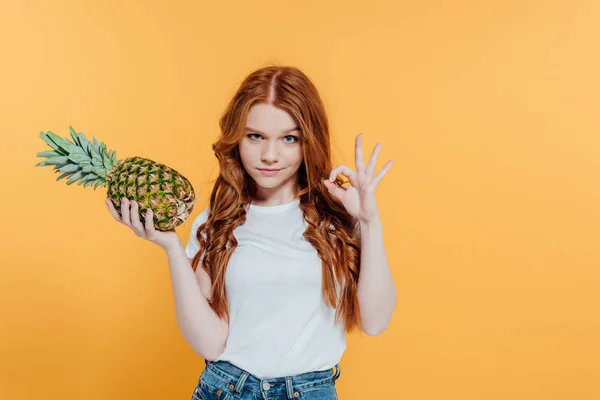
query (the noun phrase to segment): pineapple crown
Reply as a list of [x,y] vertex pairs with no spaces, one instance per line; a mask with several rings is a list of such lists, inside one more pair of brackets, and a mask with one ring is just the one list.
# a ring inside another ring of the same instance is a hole
[[114,150],[107,151],[106,145],[97,141],[95,137],[90,142],[83,133],[78,133],[69,125],[72,142],[67,139],[59,137],[49,130],[47,133],[41,132],[40,137],[54,150],[50,151],[45,151],[37,153],[37,157],[45,157],[46,159],[34,166],[43,166],[54,165],[55,173],[62,173],[56,180],[58,181],[63,178],[70,177],[66,183],[69,185],[75,182],[79,185],[86,187],[90,185],[94,185],[94,190],[99,186],[106,186],[107,182],[107,172],[111,170],[115,164],[119,163]]

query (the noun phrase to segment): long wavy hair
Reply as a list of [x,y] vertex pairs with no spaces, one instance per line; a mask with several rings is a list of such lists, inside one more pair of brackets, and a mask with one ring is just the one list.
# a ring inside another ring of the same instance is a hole
[[[339,200],[330,194],[323,182],[329,175],[332,169],[329,126],[324,106],[316,88],[306,75],[297,68],[288,66],[270,66],[256,70],[245,78],[220,119],[221,136],[212,146],[221,169],[210,196],[210,211],[207,221],[199,226],[196,235],[201,247],[192,260],[192,267],[195,272],[198,264],[206,271],[212,282],[212,296],[208,303],[219,317],[229,319],[225,285],[225,274],[228,262],[237,245],[233,230],[245,222],[247,205],[251,203],[256,191],[256,184],[244,169],[237,146],[245,134],[245,124],[249,110],[254,104],[263,103],[270,104],[289,113],[301,129],[301,141],[303,160],[297,175],[296,198],[300,198],[300,205],[307,227],[303,235],[317,251],[322,263],[322,292],[325,303],[336,309],[335,319],[336,323],[343,321],[345,331],[350,332],[361,326],[360,310],[357,298],[357,289],[360,265],[360,240],[356,234],[358,225],[356,219],[349,214]],[[337,176],[335,184],[343,188],[344,181]]]

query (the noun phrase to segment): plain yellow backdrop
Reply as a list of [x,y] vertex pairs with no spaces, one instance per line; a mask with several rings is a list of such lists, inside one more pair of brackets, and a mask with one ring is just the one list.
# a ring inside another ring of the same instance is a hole
[[[366,158],[377,142],[383,143],[377,171],[391,158],[396,162],[377,190],[390,264],[400,296],[390,328],[378,337],[350,334],[337,387],[341,399],[482,400],[600,399],[600,271],[600,170],[599,75],[600,2],[590,0],[536,1],[267,1],[14,1],[3,1],[0,7],[0,112],[3,230],[0,282],[0,399],[189,399],[205,364],[186,343],[177,328],[165,253],[114,221],[104,204],[105,190],[56,182],[51,167],[35,168],[37,152],[50,150],[38,136],[41,130],[68,137],[68,125],[107,144],[121,158],[137,155],[161,161],[183,173],[200,193],[192,218],[205,208],[218,167],[210,146],[218,136],[218,119],[243,78],[254,69],[274,63],[299,67],[315,82],[327,107],[333,138],[334,164],[354,165],[354,137],[363,131]],[[188,240],[191,218],[177,230],[183,243]]]

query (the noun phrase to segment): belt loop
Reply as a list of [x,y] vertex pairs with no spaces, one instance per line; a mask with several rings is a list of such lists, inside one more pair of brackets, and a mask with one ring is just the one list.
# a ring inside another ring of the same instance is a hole
[[336,364],[335,368],[336,370],[333,377],[333,382],[334,382],[340,377],[341,373],[341,366],[338,364]]
[[243,387],[248,376],[249,376],[249,372],[243,371],[242,375],[241,375],[236,384],[234,393],[234,397],[239,398],[240,398],[242,393]]
[[286,390],[287,398],[288,400],[292,400],[294,399],[293,394],[293,390],[292,379],[290,376],[286,376],[288,377],[285,377]]

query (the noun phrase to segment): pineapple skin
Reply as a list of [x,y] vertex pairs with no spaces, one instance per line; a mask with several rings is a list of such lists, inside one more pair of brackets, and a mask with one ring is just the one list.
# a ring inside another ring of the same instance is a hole
[[139,211],[140,221],[145,225],[146,211],[149,207],[153,214],[153,226],[160,231],[173,230],[187,219],[193,210],[197,198],[191,183],[177,171],[161,163],[146,158],[134,156],[119,161],[106,173],[107,196],[121,215],[121,200],[125,197],[131,201],[136,201],[139,205]]
[[54,173],[60,173],[57,181],[68,177],[67,186],[76,183],[85,187],[93,185],[94,191],[98,186],[107,187],[107,195],[121,216],[121,199],[125,197],[140,204],[139,214],[141,222],[145,223],[146,211],[149,207],[152,211],[154,228],[161,231],[173,230],[188,218],[193,209],[196,198],[193,188],[189,181],[177,171],[163,164],[141,157],[133,157],[118,161],[115,150],[109,150],[103,142],[98,142],[94,136],[91,141],[82,133],[77,133],[73,127],[69,126],[70,135],[73,141],[58,136],[52,132],[40,132],[40,137],[52,150],[37,153],[37,157],[45,158],[35,166],[53,166]]

